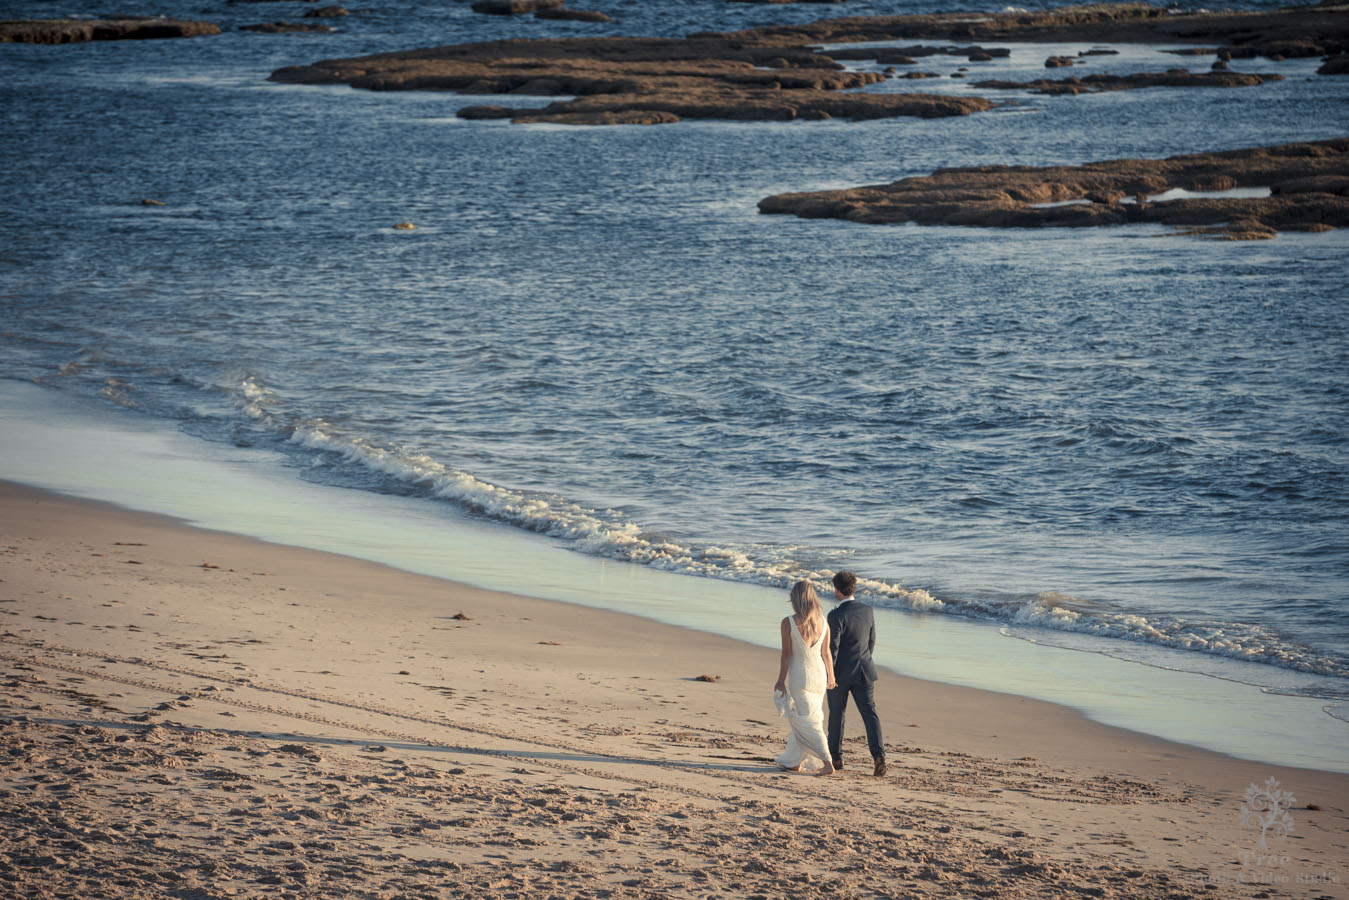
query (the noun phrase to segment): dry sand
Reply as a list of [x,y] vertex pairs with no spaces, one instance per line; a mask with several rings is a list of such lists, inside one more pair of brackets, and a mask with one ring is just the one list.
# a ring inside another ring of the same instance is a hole
[[[826,778],[780,773],[770,764],[786,738],[771,702],[775,652],[628,616],[475,589],[342,557],[194,529],[174,521],[0,483],[0,760],[0,897],[671,897],[724,898],[833,897],[1347,897],[1349,777],[1241,761],[1095,724],[1059,706],[885,674],[878,687],[891,773],[874,779],[855,714],[843,773]],[[1273,778],[1294,795],[1291,832],[1259,859],[1258,830],[1240,822],[1247,786]],[[763,628],[775,632],[780,610],[771,610]]]

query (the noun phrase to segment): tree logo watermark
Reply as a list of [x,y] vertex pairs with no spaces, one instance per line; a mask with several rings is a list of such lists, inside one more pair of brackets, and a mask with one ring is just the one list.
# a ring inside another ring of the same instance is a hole
[[[1285,840],[1294,831],[1294,821],[1289,811],[1296,801],[1292,792],[1282,788],[1278,780],[1271,776],[1262,783],[1251,783],[1245,793],[1245,800],[1240,809],[1240,824],[1245,828],[1258,830],[1258,848],[1236,847],[1236,869],[1211,873],[1201,872],[1191,876],[1194,881],[1201,882],[1210,889],[1221,884],[1233,884],[1283,887],[1293,885],[1324,887],[1341,884],[1342,873],[1328,866],[1312,868],[1298,866],[1288,852],[1270,848],[1270,842]],[[1318,810],[1319,806],[1309,805],[1305,809]],[[1314,818],[1311,826],[1317,830]]]
[[1243,826],[1259,828],[1259,847],[1263,850],[1268,850],[1267,838],[1271,836],[1283,840],[1293,831],[1294,823],[1288,811],[1296,799],[1291,792],[1281,788],[1277,779],[1271,776],[1262,784],[1251,783],[1247,789],[1244,803],[1241,808],[1241,822]]

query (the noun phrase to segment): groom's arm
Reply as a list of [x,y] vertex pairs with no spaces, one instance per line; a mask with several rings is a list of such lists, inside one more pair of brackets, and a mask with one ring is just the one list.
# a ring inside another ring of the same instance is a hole
[[871,655],[874,650],[875,641],[876,633],[875,635],[874,613],[869,624],[868,649],[868,655]]
[[835,610],[825,618],[829,627],[829,645],[831,658],[837,660],[842,627],[842,617],[837,615]]

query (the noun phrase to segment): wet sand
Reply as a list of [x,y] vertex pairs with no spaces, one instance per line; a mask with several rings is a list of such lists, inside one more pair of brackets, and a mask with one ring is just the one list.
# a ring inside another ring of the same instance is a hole
[[[1060,706],[885,674],[878,688],[891,772],[876,779],[854,714],[842,774],[825,778],[779,773],[771,763],[787,734],[771,705],[775,652],[619,614],[474,589],[357,560],[190,528],[178,521],[0,484],[0,661],[0,758],[7,760],[0,783],[0,883],[14,897],[738,897],[1346,897],[1349,777],[1247,762],[1093,723]],[[1292,794],[1289,835],[1265,834],[1240,819],[1248,788],[1272,779]],[[780,610],[768,610],[764,628],[774,631]]]

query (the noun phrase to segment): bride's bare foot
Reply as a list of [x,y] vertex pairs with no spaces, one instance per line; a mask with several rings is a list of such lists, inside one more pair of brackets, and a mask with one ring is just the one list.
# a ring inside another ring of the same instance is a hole
[[829,763],[825,763],[825,767],[817,774],[820,776],[824,776],[834,774],[836,771],[835,767]]
[[796,767],[790,767],[778,765],[780,769],[785,772],[800,772],[802,767],[799,763]]

